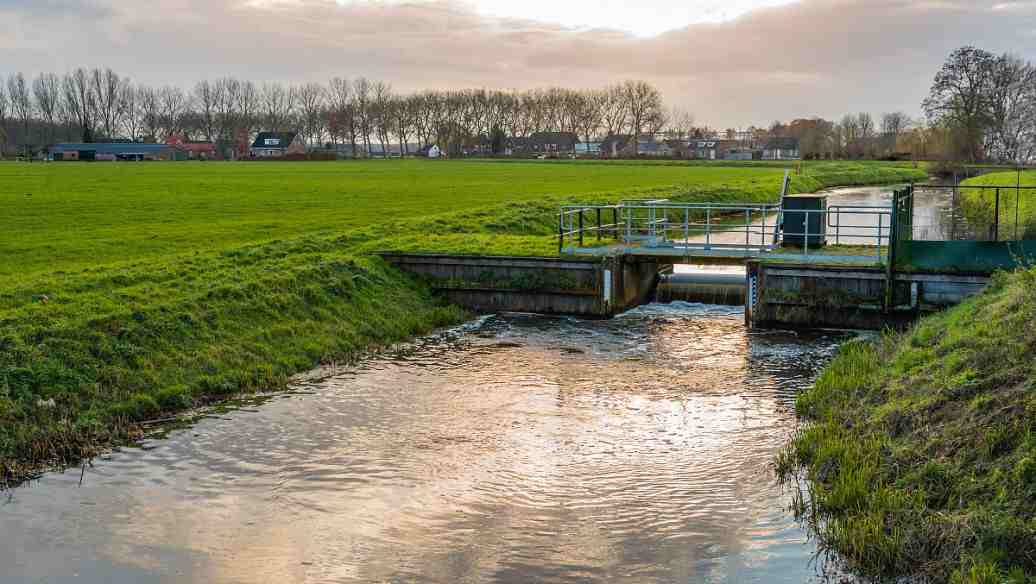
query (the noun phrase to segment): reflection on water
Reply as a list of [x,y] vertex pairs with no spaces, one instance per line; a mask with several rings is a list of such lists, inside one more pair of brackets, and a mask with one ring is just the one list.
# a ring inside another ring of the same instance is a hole
[[811,381],[842,338],[835,334],[751,333],[744,328],[741,309],[676,304],[644,307],[608,322],[511,315],[488,318],[271,399],[213,412],[194,424],[95,461],[80,482],[80,470],[52,474],[7,494],[0,506],[0,561],[3,582],[491,582],[804,582],[814,577],[813,547],[786,510],[788,499],[777,489],[769,464],[794,427],[793,395]]

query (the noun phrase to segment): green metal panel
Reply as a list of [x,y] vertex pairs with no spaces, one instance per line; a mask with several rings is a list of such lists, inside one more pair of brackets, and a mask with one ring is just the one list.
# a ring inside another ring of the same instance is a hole
[[922,272],[928,271],[984,274],[1003,269],[1013,269],[1026,265],[1036,264],[1036,241],[1001,242],[971,241],[901,241],[898,245],[896,261],[896,269],[901,271]]

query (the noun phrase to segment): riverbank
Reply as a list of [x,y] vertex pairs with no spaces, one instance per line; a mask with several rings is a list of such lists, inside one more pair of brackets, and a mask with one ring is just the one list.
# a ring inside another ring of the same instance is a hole
[[[967,187],[1023,187],[1019,194],[1013,188],[1000,189],[999,213],[999,233],[1002,238],[1036,240],[1036,188],[1036,171],[1019,172],[994,172],[965,180],[960,184]],[[967,188],[961,190],[961,205],[964,218],[980,233],[987,233],[997,211],[997,188]]]
[[998,275],[988,291],[946,312],[925,319],[906,334],[886,336],[875,342],[849,342],[812,388],[797,398],[797,413],[809,419],[780,459],[778,472],[790,486],[801,476],[808,488],[797,503],[797,512],[814,529],[823,547],[837,552],[854,572],[878,578],[913,576],[939,581],[986,583],[1028,581],[1036,572],[1036,401],[1031,394],[1036,385],[1036,297],[1036,268]]
[[[445,189],[424,204],[424,215],[402,216],[394,198],[366,198],[362,209],[349,197],[340,200],[333,214],[348,215],[352,208],[369,219],[365,225],[331,230],[327,221],[312,223],[313,233],[248,244],[227,244],[228,223],[270,238],[278,233],[261,227],[280,208],[232,220],[221,192],[200,202],[194,193],[179,202],[175,193],[193,188],[191,182],[165,187],[171,213],[164,222],[133,224],[132,205],[113,212],[112,200],[126,200],[133,192],[110,195],[99,186],[95,195],[59,205],[50,244],[38,233],[27,240],[5,234],[5,276],[0,284],[0,482],[15,482],[46,466],[74,463],[139,435],[141,422],[166,416],[234,393],[282,388],[293,375],[331,361],[356,357],[364,352],[461,319],[465,315],[436,298],[425,286],[391,269],[369,253],[385,249],[550,256],[558,253],[553,236],[558,205],[568,200],[607,202],[631,196],[666,195],[685,200],[772,200],[778,189],[780,171],[762,177],[737,175],[707,183],[565,195],[529,194],[451,211],[451,191]],[[38,225],[49,226],[49,212],[28,207],[62,194],[41,180],[31,198],[6,192],[3,200],[23,206],[14,216],[32,216]],[[846,180],[842,166],[836,173],[805,175],[792,184],[797,191],[814,190]],[[916,179],[916,171],[893,167],[877,173],[862,168],[858,180],[893,182]],[[163,172],[162,167],[120,166],[113,172]],[[71,166],[69,172],[108,171],[106,166]],[[189,210],[205,202],[208,223]],[[452,194],[464,200],[481,187],[475,180],[464,194]],[[278,165],[243,165],[264,170]],[[447,167],[428,163],[435,173]],[[249,196],[241,204],[256,204]]]

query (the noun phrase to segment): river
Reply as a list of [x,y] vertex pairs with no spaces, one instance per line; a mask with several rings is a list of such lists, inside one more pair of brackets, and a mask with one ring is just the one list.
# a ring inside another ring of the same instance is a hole
[[846,334],[747,331],[740,308],[677,303],[642,307],[608,322],[498,314],[419,340],[353,366],[299,383],[290,391],[222,406],[79,468],[53,473],[0,495],[0,580],[6,582],[136,583],[515,582],[807,582],[816,578],[815,547],[787,510],[790,495],[779,490],[770,465],[796,426],[793,397],[813,380]]

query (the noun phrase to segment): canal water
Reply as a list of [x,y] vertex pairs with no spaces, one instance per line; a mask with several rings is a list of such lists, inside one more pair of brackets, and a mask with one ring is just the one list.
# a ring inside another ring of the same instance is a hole
[[791,495],[778,489],[772,468],[773,458],[795,428],[794,395],[811,383],[846,334],[747,331],[740,308],[679,304],[646,306],[607,322],[520,315],[493,315],[295,386],[294,390],[205,412],[190,422],[98,459],[84,468],[54,473],[0,495],[0,581],[105,583],[458,582],[807,582],[818,578],[814,546],[787,510]]

